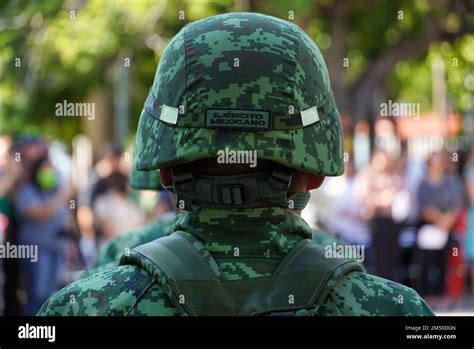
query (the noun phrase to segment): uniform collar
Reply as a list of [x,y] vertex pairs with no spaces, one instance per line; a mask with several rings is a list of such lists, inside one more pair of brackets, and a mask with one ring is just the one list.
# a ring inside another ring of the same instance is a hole
[[299,215],[288,209],[278,207],[241,209],[226,210],[222,209],[201,208],[181,213],[176,219],[173,231],[181,230],[190,233],[202,242],[207,250],[215,256],[261,258],[280,258],[288,253],[302,239],[311,238],[311,229],[308,225]]

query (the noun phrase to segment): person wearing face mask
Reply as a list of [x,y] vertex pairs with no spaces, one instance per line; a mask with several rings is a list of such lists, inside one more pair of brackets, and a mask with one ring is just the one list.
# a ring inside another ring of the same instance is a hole
[[44,301],[56,290],[59,285],[60,268],[63,255],[62,245],[59,235],[63,231],[67,214],[68,204],[73,195],[71,187],[61,185],[59,176],[47,156],[43,156],[32,164],[30,175],[28,179],[19,189],[15,199],[15,207],[19,217],[19,244],[37,247],[37,258],[21,258],[21,264],[26,281],[26,291],[27,295],[26,310],[26,315],[32,315],[36,313]]
[[447,170],[447,154],[441,150],[430,155],[427,160],[427,171],[425,179],[421,182],[418,191],[418,198],[420,226],[417,236],[417,247],[413,262],[420,273],[413,287],[428,298],[433,307],[441,304],[445,290],[445,281],[446,263],[449,252],[449,243],[452,238],[452,232],[458,218],[463,199],[462,194],[463,190],[461,181],[456,175],[450,174]]

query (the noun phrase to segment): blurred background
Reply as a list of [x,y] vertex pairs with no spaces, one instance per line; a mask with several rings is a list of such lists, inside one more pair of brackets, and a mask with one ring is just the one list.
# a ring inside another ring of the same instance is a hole
[[[133,142],[139,117],[162,52],[167,43],[186,23],[217,14],[235,11],[253,11],[271,15],[297,23],[315,40],[325,56],[344,126],[346,171],[343,177],[327,178],[321,189],[313,191],[311,201],[302,214],[310,225],[330,231],[344,242],[365,246],[365,265],[370,272],[405,284],[417,290],[439,314],[474,314],[474,3],[469,0],[406,0],[392,1],[370,0],[223,0],[219,1],[81,0],[20,1],[9,0],[0,2],[0,244],[38,244],[41,258],[37,263],[11,258],[0,258],[0,315],[34,314],[47,297],[60,287],[72,281],[93,262],[98,249],[107,240],[175,211],[173,197],[165,192],[133,191],[126,185],[132,164]],[[67,108],[67,103],[85,103],[86,108],[74,116],[58,115],[58,103]]]

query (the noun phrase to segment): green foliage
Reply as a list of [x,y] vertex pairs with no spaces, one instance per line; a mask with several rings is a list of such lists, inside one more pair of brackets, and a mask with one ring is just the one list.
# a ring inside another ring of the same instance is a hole
[[446,88],[448,92],[448,100],[452,110],[458,112],[465,112],[473,107],[472,102],[474,94],[474,35],[467,35],[453,44],[446,42],[432,45],[427,55],[410,61],[402,61],[397,64],[395,70],[390,79],[390,85],[391,97],[412,102],[420,102],[423,111],[430,111],[432,107],[432,91],[431,64],[434,57],[440,57],[444,63],[446,80]]
[[[425,35],[431,20],[443,21],[448,31],[455,32],[464,24],[462,14],[452,10],[448,13],[438,2],[425,0],[370,1],[304,0],[245,1],[241,0],[197,1],[156,0],[78,1],[51,0],[47,1],[10,1],[0,3],[0,66],[2,73],[0,88],[2,103],[0,119],[0,132],[17,133],[27,131],[35,131],[68,141],[82,128],[79,118],[59,119],[54,115],[55,104],[64,100],[75,102],[87,101],[93,91],[104,91],[112,95],[116,83],[117,71],[125,58],[130,58],[130,124],[133,132],[150,86],[162,51],[168,41],[185,23],[219,13],[246,10],[264,13],[293,21],[305,29],[327,55],[334,47],[333,27],[339,15],[345,15],[344,56],[349,58],[350,65],[343,70],[344,89],[355,89],[372,62],[407,38]],[[472,107],[474,83],[474,36],[465,35],[456,40],[436,42],[424,52],[399,61],[388,78],[387,98],[419,101],[425,111],[432,109],[431,82],[431,59],[438,55],[445,61],[448,95],[455,111],[463,113]],[[342,65],[342,61],[328,61],[329,65]],[[180,10],[184,10],[185,20],[179,20]],[[457,66],[453,65],[453,59],[457,59]]]

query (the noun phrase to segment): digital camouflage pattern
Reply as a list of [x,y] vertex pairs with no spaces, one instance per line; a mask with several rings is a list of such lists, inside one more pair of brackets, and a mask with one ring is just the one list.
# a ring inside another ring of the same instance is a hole
[[159,191],[164,189],[161,184],[160,179],[159,171],[155,170],[147,171],[138,171],[134,168],[132,168],[129,179],[129,184],[133,189],[140,190],[155,190]]
[[138,171],[137,166],[137,157],[135,154],[133,157],[132,167],[130,173],[129,181],[129,185],[134,189],[139,190],[153,190],[160,191],[164,189],[161,183],[160,178],[159,170],[143,171]]
[[[234,210],[201,209],[182,213],[178,216],[173,230],[187,232],[197,238],[217,262],[223,280],[238,280],[271,275],[285,255],[289,253],[298,242],[312,235],[311,229],[302,218],[290,210],[282,208],[259,208]],[[39,315],[62,316],[97,315],[118,316],[151,315],[180,315],[156,279],[145,270],[136,265],[130,264],[108,269],[77,281],[64,288],[48,300],[41,309]],[[361,272],[352,272],[332,286],[331,290],[318,307],[296,311],[295,315],[413,315],[433,315],[430,309],[415,291],[402,285]],[[234,254],[234,247],[239,247],[240,253],[237,258]]]
[[[255,13],[229,13],[208,18],[188,24],[173,38],[162,55],[150,93],[140,118],[136,143],[137,166],[139,170],[151,170],[217,156],[218,152],[226,147],[236,150],[252,149],[257,151],[257,158],[275,161],[283,165],[315,175],[337,176],[343,173],[343,141],[340,118],[334,99],[325,62],[317,46],[298,26],[286,21]],[[318,120],[304,126],[303,115],[305,111],[315,117],[315,106]],[[257,119],[263,122],[264,126],[254,124]]]
[[[173,230],[173,225],[176,217],[174,213],[162,215],[159,220],[144,227],[138,228],[114,238],[106,243],[100,250],[98,255],[95,261],[89,270],[81,274],[81,278],[87,277],[97,272],[118,266],[121,257],[127,250],[130,250],[137,246],[147,243],[159,238],[170,234]],[[336,244],[342,244],[343,242],[336,238],[334,235],[319,229],[312,229],[312,241],[321,246]]]

